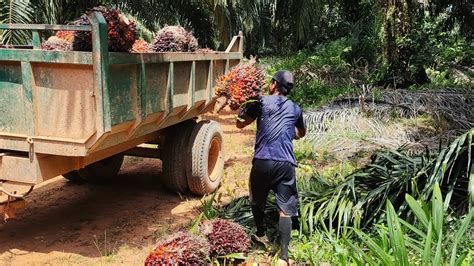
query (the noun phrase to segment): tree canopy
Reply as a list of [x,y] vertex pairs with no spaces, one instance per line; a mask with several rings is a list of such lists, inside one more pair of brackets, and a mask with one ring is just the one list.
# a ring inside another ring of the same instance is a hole
[[[465,0],[358,0],[213,0],[88,0],[82,1],[60,0],[9,0],[0,2],[0,23],[35,23],[64,24],[73,20],[92,7],[102,5],[114,7],[134,18],[139,26],[142,37],[150,41],[153,33],[165,25],[181,25],[193,32],[202,46],[214,49],[226,47],[232,36],[243,30],[245,38],[245,55],[289,55],[301,50],[314,51],[326,43],[343,39],[351,43],[350,51],[346,53],[347,61],[362,59],[377,67],[380,82],[405,86],[415,83],[423,83],[427,81],[425,70],[427,66],[452,62],[470,64],[469,58],[473,49],[474,2]],[[5,31],[0,34],[2,43],[24,43],[27,36],[25,32],[13,32]],[[435,62],[435,57],[442,54],[444,62]],[[468,56],[459,57],[460,52]]]

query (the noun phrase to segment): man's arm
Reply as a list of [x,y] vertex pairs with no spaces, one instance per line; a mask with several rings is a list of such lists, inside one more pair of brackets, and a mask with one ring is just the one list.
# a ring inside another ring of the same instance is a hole
[[295,133],[296,131],[295,138],[297,140],[304,137],[306,134],[306,128],[301,128],[295,127]]
[[301,112],[296,122],[295,127],[295,139],[297,140],[304,137],[306,134],[306,128],[303,117],[303,113]]
[[241,129],[252,123],[259,115],[261,111],[261,106],[259,102],[254,102],[248,104],[239,112],[236,123],[236,127],[240,129]]
[[241,117],[240,114],[237,118],[236,123],[236,127],[240,129],[241,129],[252,123],[255,119],[252,118],[248,116]]

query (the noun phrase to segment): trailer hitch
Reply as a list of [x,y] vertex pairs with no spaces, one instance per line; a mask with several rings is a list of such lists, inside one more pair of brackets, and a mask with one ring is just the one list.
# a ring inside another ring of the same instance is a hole
[[2,213],[5,222],[9,220],[10,219],[14,218],[18,209],[21,209],[26,207],[26,201],[23,199],[18,199],[12,198],[8,196],[8,200],[5,202],[0,203],[0,213]]
[[31,186],[29,190],[25,193],[20,195],[20,194],[11,193],[4,188],[0,182],[0,195],[4,194],[7,196],[7,200],[2,202],[0,202],[0,214],[3,214],[5,223],[8,219],[14,218],[17,210],[26,207],[26,202],[24,199],[27,195],[31,193],[34,187],[35,186]]

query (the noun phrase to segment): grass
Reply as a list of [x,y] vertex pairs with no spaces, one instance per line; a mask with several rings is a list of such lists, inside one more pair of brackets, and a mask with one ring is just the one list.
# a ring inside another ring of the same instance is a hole
[[98,237],[94,235],[94,238],[93,243],[97,250],[100,256],[103,257],[112,258],[117,252],[117,241],[113,241],[109,238],[107,238],[107,231],[104,231],[104,235],[102,239],[102,237]]
[[371,236],[358,229],[353,229],[361,241],[360,245],[348,239],[346,241],[352,248],[351,258],[357,261],[368,263],[381,263],[385,265],[409,265],[415,263],[425,265],[460,265],[464,262],[471,251],[459,245],[468,240],[466,233],[474,216],[474,208],[469,211],[456,227],[450,229],[446,227],[447,214],[444,208],[443,197],[439,186],[436,182],[433,188],[433,193],[429,203],[423,199],[415,200],[410,194],[405,197],[411,211],[415,218],[414,222],[406,221],[399,216],[391,202],[387,201],[385,210],[386,216],[385,221],[381,224],[377,225],[375,231],[379,234]]

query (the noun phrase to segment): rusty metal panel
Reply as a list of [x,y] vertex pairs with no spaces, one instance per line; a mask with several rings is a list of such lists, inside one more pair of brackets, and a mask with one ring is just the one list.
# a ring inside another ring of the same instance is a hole
[[112,125],[113,126],[129,121],[134,120],[138,111],[138,105],[137,107],[138,100],[137,95],[139,74],[137,65],[111,65],[109,68],[109,85],[110,113]]
[[142,113],[145,118],[155,113],[161,112],[165,110],[165,99],[169,67],[169,63],[158,63],[154,64],[145,64],[145,72],[146,84],[145,88],[143,92],[144,94],[142,104]]
[[36,136],[41,137],[49,137],[73,139],[80,141],[84,141],[95,133],[96,110],[95,101],[93,95],[94,89],[93,72],[91,66],[56,64],[45,64],[35,63],[33,67],[35,114]]
[[31,162],[28,158],[24,157],[14,156],[1,156],[0,173],[1,178],[6,180],[24,183],[36,184],[40,182],[38,175],[37,169],[35,164]]
[[211,61],[197,61],[196,64],[195,85],[195,104],[203,101],[205,102],[207,98],[208,79],[209,73],[209,66],[211,63]]
[[174,71],[173,76],[174,74],[173,83],[174,88],[173,91],[173,107],[175,108],[184,106],[188,104],[188,97],[190,96],[188,93],[190,82],[192,63],[190,62],[175,62],[174,65]]
[[20,62],[10,62],[0,61],[0,133],[13,134],[25,134],[31,131],[31,127],[32,123],[31,118],[27,113],[30,113],[31,101],[30,95],[25,95],[23,88],[23,84],[21,64]]
[[213,66],[213,75],[214,79],[215,79],[226,72],[226,60],[215,60]]
[[29,158],[28,156],[12,155],[6,154],[8,155],[0,155],[0,177],[5,180],[22,183],[33,184],[37,184],[64,173],[72,170],[81,168],[83,165],[83,158],[76,157],[56,156],[45,156]]

